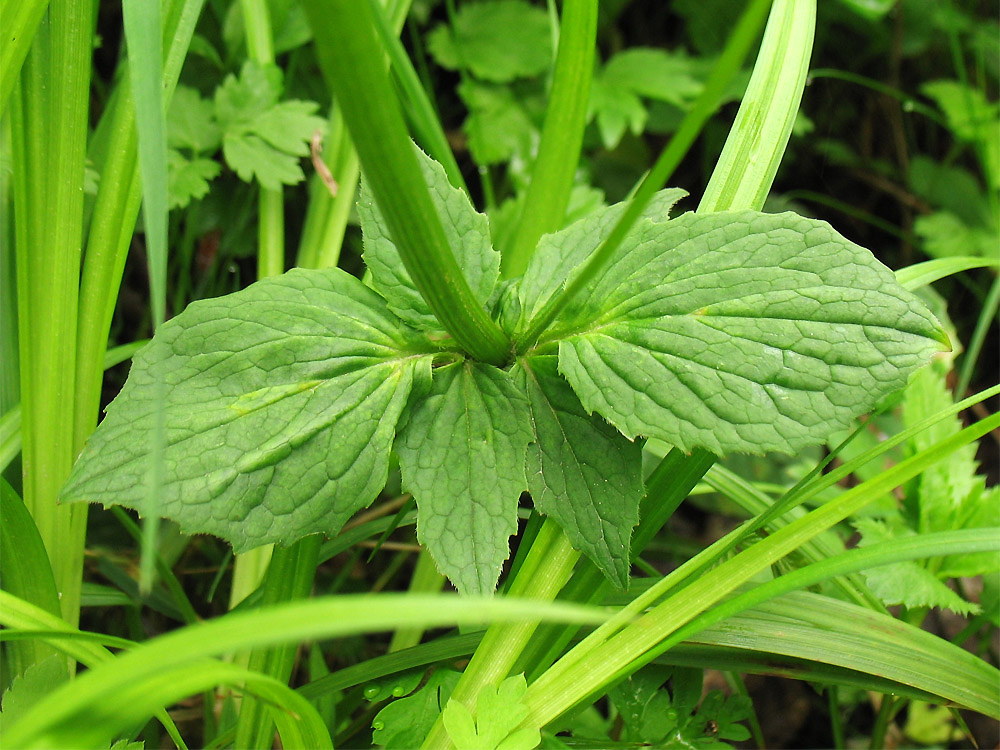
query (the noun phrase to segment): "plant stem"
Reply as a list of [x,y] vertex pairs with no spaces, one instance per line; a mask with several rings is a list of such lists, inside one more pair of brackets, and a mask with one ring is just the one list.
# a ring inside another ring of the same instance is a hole
[[1000,307],[1000,275],[994,281],[984,302],[973,333],[963,358],[956,390],[956,397],[960,399],[964,398],[969,386],[990,326],[997,314],[998,307]]
[[[568,539],[553,520],[546,519],[533,543],[515,580],[511,585],[507,595],[525,599],[553,600],[569,579],[580,554],[570,546]],[[479,692],[484,686],[497,684],[504,679],[538,626],[538,622],[529,621],[515,624],[501,624],[490,626],[451,695],[451,699],[463,702],[474,713]],[[426,750],[433,748],[446,750],[454,747],[440,716],[422,746]]]
[[9,98],[12,92],[36,31],[45,13],[48,4],[47,0],[4,0],[0,6],[0,15],[4,20],[4,42],[0,47],[0,117],[5,113]]
[[494,364],[506,364],[511,354],[509,340],[475,298],[447,242],[407,133],[401,112],[385,68],[384,55],[375,35],[370,3],[351,0],[318,0],[305,5],[312,26],[322,69],[341,106],[368,180],[405,266],[419,291],[447,330],[474,359]]
[[23,473],[25,500],[48,552],[60,598],[63,617],[71,624],[78,623],[86,506],[56,506],[58,494],[75,458],[73,434],[75,350],[83,213],[83,179],[87,137],[93,13],[93,0],[56,0],[50,4],[48,18],[39,29],[23,69],[20,100],[13,108],[15,189],[16,230],[23,431]]
[[558,48],[551,91],[536,162],[524,203],[524,209],[512,243],[502,259],[502,269],[506,277],[515,277],[523,274],[541,235],[561,228],[570,197],[586,124],[595,53],[598,4],[596,0],[567,0],[563,5]]
[[[304,538],[287,548],[275,547],[261,588],[263,593],[261,607],[308,597],[312,587],[322,539],[322,535],[313,535]],[[244,697],[237,722],[235,747],[270,749],[273,744],[273,720],[268,708],[258,700]],[[291,676],[297,645],[292,642],[272,648],[256,648],[251,651],[248,668],[253,671],[263,673],[287,684]]]

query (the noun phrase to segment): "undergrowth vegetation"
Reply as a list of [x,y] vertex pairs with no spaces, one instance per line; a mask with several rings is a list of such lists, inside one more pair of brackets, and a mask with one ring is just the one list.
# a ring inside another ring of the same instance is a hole
[[1000,34],[989,3],[906,0],[674,0],[443,0],[172,0],[116,6],[88,0],[3,0],[2,72],[0,446],[1,737],[6,747],[427,748],[995,746],[1000,716],[1000,516],[996,315],[1000,300]]

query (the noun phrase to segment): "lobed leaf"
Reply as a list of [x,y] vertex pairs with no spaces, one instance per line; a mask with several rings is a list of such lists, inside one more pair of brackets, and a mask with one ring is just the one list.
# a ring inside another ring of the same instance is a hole
[[630,566],[630,540],[632,529],[639,521],[639,505],[643,492],[641,444],[627,439],[600,417],[588,414],[569,385],[556,371],[556,357],[547,356],[521,360],[512,372],[515,380],[528,396],[534,440],[528,449],[526,472],[529,490],[537,510],[557,521],[575,548],[585,553],[615,585],[623,589],[627,586]]
[[127,383],[84,449],[62,493],[62,500],[101,502],[142,510],[152,429],[158,407],[156,377],[164,377],[165,477],[159,512],[177,521],[188,533],[209,532],[229,540],[237,552],[270,542],[288,544],[311,533],[335,534],[352,514],[369,504],[384,486],[395,427],[415,380],[429,378],[431,357],[426,340],[401,326],[378,295],[338,268],[321,271],[292,271],[225,297],[197,302],[160,328],[151,342],[136,355]]
[[488,0],[484,2],[462,5],[453,20],[454,27],[437,26],[428,37],[428,48],[439,64],[451,70],[467,69],[475,76],[484,80],[502,83],[510,82],[516,78],[542,74],[552,64],[552,39],[549,19],[545,11],[521,0]]
[[525,467],[526,448],[532,437],[526,401],[506,372],[487,365],[466,361],[436,369],[429,394],[413,406],[396,442],[404,488],[412,492],[418,507],[417,534],[440,568],[463,594],[490,594],[495,588],[502,564],[509,554],[508,537],[516,531],[518,498],[526,488]]
[[[484,306],[488,303],[499,276],[499,255],[491,246],[488,217],[477,212],[464,192],[451,185],[442,166],[414,146],[423,175],[430,189],[432,202],[437,210],[449,244],[475,296]],[[363,232],[364,259],[372,274],[373,286],[387,301],[390,309],[403,320],[411,325],[444,337],[447,333],[417,289],[404,265],[383,217],[366,183],[363,181],[358,208]]]
[[[893,275],[866,250],[846,240],[825,223],[790,214],[770,215],[747,211],[702,215],[688,214],[666,223],[640,221],[619,257],[581,291],[546,338],[559,341],[559,367],[589,412],[597,411],[627,436],[655,437],[687,451],[700,446],[715,453],[789,451],[820,442],[885,395],[905,385],[908,377],[948,340],[935,319],[915,296],[898,286]],[[523,288],[540,283],[526,277]]]

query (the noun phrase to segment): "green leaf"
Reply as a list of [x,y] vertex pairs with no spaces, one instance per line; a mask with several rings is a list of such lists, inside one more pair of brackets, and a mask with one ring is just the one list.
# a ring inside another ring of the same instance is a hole
[[[976,605],[966,601],[935,576],[929,569],[914,561],[908,561],[881,566],[864,572],[865,579],[871,590],[887,605],[903,605],[909,608],[932,607],[946,608],[961,615],[980,612],[980,608]],[[859,546],[876,545],[889,539],[915,535],[913,531],[902,528],[892,528],[882,522],[868,518],[857,519],[854,525],[863,534]]]
[[961,140],[978,144],[981,149],[980,156],[984,170],[990,173],[990,182],[996,186],[1000,162],[1000,103],[988,101],[981,90],[954,80],[940,80],[923,83],[920,90],[935,101],[944,113],[951,131]]
[[412,492],[418,507],[418,538],[427,547],[438,566],[463,594],[490,594],[495,588],[502,564],[509,554],[508,537],[516,531],[518,497],[527,487],[524,468],[527,445],[532,438],[527,403],[506,372],[475,362],[461,362],[436,369],[429,394],[413,407],[396,443],[404,488]]
[[538,745],[541,740],[538,728],[515,729],[528,716],[529,710],[522,700],[527,688],[523,673],[506,678],[497,688],[488,684],[483,686],[477,697],[475,717],[463,703],[450,699],[442,714],[443,723],[453,743],[458,747],[467,750],[530,750]]
[[221,168],[218,162],[207,159],[197,159],[189,160],[178,151],[171,148],[168,153],[169,180],[168,184],[169,202],[170,209],[186,207],[194,199],[200,199],[207,195],[209,188],[209,182],[219,174]]
[[534,439],[528,449],[526,472],[529,488],[536,510],[555,519],[576,548],[587,554],[613,583],[623,589],[627,586],[630,566],[630,540],[632,529],[639,521],[639,503],[643,495],[642,446],[625,438],[600,417],[588,415],[567,382],[557,374],[555,356],[521,359],[513,372],[514,380],[528,394]]
[[238,79],[230,74],[217,90],[215,96],[215,114],[223,130],[223,150],[226,161],[244,181],[258,180],[264,188],[275,190],[286,184],[296,184],[305,178],[298,162],[299,158],[309,153],[308,143],[315,130],[325,130],[325,120],[313,114],[319,106],[313,102],[294,100],[279,103],[281,88],[281,70],[275,66],[246,61]]
[[65,658],[61,655],[53,654],[27,668],[23,674],[15,676],[10,685],[3,693],[0,715],[0,727],[13,725],[39,700],[69,681]]
[[905,385],[907,378],[948,340],[935,319],[915,296],[900,287],[890,272],[866,250],[844,239],[825,223],[788,214],[770,215],[747,211],[704,215],[688,214],[666,223],[638,222],[622,256],[588,284],[563,312],[561,327],[542,337],[559,341],[559,366],[588,411],[597,411],[627,436],[656,437],[687,452],[699,446],[716,453],[790,451],[821,442],[883,396]]
[[[475,210],[465,193],[451,185],[443,167],[414,145],[423,176],[429,185],[432,201],[439,217],[450,247],[476,299],[485,307],[489,301],[499,275],[500,255],[492,249],[488,218]],[[363,233],[365,261],[372,273],[373,286],[387,301],[390,309],[403,320],[415,327],[442,336],[448,335],[414,284],[391,237],[384,218],[366,182],[363,181],[358,207]]]
[[379,711],[372,723],[374,730],[372,737],[373,743],[384,747],[388,750],[408,750],[420,746],[438,716],[447,704],[451,694],[460,677],[458,672],[445,669],[438,669],[433,672],[424,686],[409,696],[393,701]]
[[188,149],[196,154],[210,154],[216,151],[221,143],[221,131],[215,119],[213,102],[203,99],[197,90],[179,84],[171,100],[167,116],[168,144],[173,149]]
[[634,135],[640,135],[647,121],[648,113],[639,96],[630,90],[612,85],[604,81],[603,77],[595,77],[592,81],[589,106],[590,116],[595,117],[604,147],[609,150],[616,148],[627,129]]
[[501,83],[509,82],[520,77],[531,77],[542,73],[552,64],[552,38],[548,16],[544,10],[521,0],[488,0],[484,2],[463,4],[453,19],[454,27],[440,26],[432,31],[428,38],[428,49],[440,65],[453,70],[466,69],[480,79]]
[[[543,236],[518,287],[518,297],[521,313],[520,330],[541,310],[545,304],[566,282],[574,271],[584,263],[603,241],[624,212],[627,204],[620,203],[591,212],[579,221],[557,232]],[[659,191],[651,200],[641,216],[655,223],[666,222],[674,204],[687,194],[678,188]],[[615,259],[607,265],[612,267],[622,260],[635,241],[634,232],[622,242]]]
[[914,223],[914,231],[923,241],[923,249],[931,258],[940,258],[962,256],[996,257],[997,234],[977,226],[969,226],[958,216],[948,211],[940,211],[918,217]]
[[165,478],[160,510],[189,533],[209,532],[229,540],[238,552],[273,541],[288,544],[310,533],[334,534],[353,513],[369,504],[384,486],[395,426],[416,378],[429,378],[428,343],[392,316],[379,296],[342,270],[296,271],[259,282],[234,295],[197,302],[160,328],[150,343],[136,355],[128,381],[83,451],[62,493],[63,501],[90,501],[141,509],[157,400],[154,385],[157,376],[165,379]]
[[479,83],[468,78],[459,85],[458,92],[470,112],[462,127],[467,136],[469,148],[474,160],[480,165],[503,163],[519,156],[527,160],[531,157],[532,147],[537,144],[539,136],[538,129],[521,101],[509,87]]
[[619,53],[609,60],[601,75],[603,83],[608,87],[623,89],[643,97],[672,104],[686,110],[702,92],[704,85],[697,77],[695,61],[683,54],[673,53],[661,49],[634,47]]

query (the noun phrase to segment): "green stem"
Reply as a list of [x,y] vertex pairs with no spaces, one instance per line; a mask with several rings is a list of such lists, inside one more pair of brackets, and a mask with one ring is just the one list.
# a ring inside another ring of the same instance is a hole
[[407,132],[401,112],[385,68],[383,52],[376,38],[370,3],[351,0],[317,0],[305,5],[312,26],[321,65],[341,107],[369,182],[407,271],[439,320],[469,354],[480,361],[501,365],[509,360],[511,343],[475,298],[447,242]]
[[[513,624],[499,624],[490,626],[451,695],[451,699],[463,702],[474,712],[479,692],[484,686],[497,684],[506,677],[540,623],[531,621]],[[533,543],[516,578],[510,587],[507,595],[524,599],[553,600],[569,579],[580,554],[571,547],[567,538],[556,523],[550,519],[546,519]],[[454,747],[440,716],[422,746],[426,750],[433,748],[446,750]]]
[[523,274],[541,235],[561,228],[570,197],[586,124],[595,53],[598,10],[597,0],[568,0],[564,3],[552,87],[536,161],[524,204],[524,210],[512,243],[501,261],[505,277],[515,277]]
[[[264,580],[261,585],[263,594],[261,603],[263,607],[307,597],[312,589],[322,538],[320,534],[304,538],[287,548],[275,547]],[[270,749],[273,744],[274,723],[269,708],[258,700],[246,697],[243,702],[237,722],[235,747]],[[248,668],[252,671],[265,674],[287,684],[291,676],[297,644],[287,643],[273,648],[256,648],[251,651]]]
[[[677,130],[608,236],[583,267],[546,303],[517,343],[517,352],[521,354],[534,346],[565,305],[602,271],[655,193],[660,190],[684,157],[708,119],[715,111],[727,86],[737,72],[756,38],[769,6],[769,0],[752,0],[740,18],[722,54],[716,63],[701,95],[685,116]],[[705,210],[722,210],[717,207]]]
[[15,198],[23,207],[14,210],[25,225],[17,234],[17,260],[23,432],[23,468],[25,503],[34,518],[49,555],[65,619],[71,624],[78,622],[86,507],[56,506],[58,494],[75,458],[73,431],[75,351],[83,210],[83,179],[87,136],[92,43],[93,4],[91,0],[58,0],[50,4],[47,26],[40,27],[22,72],[22,101],[15,104],[14,139]]

